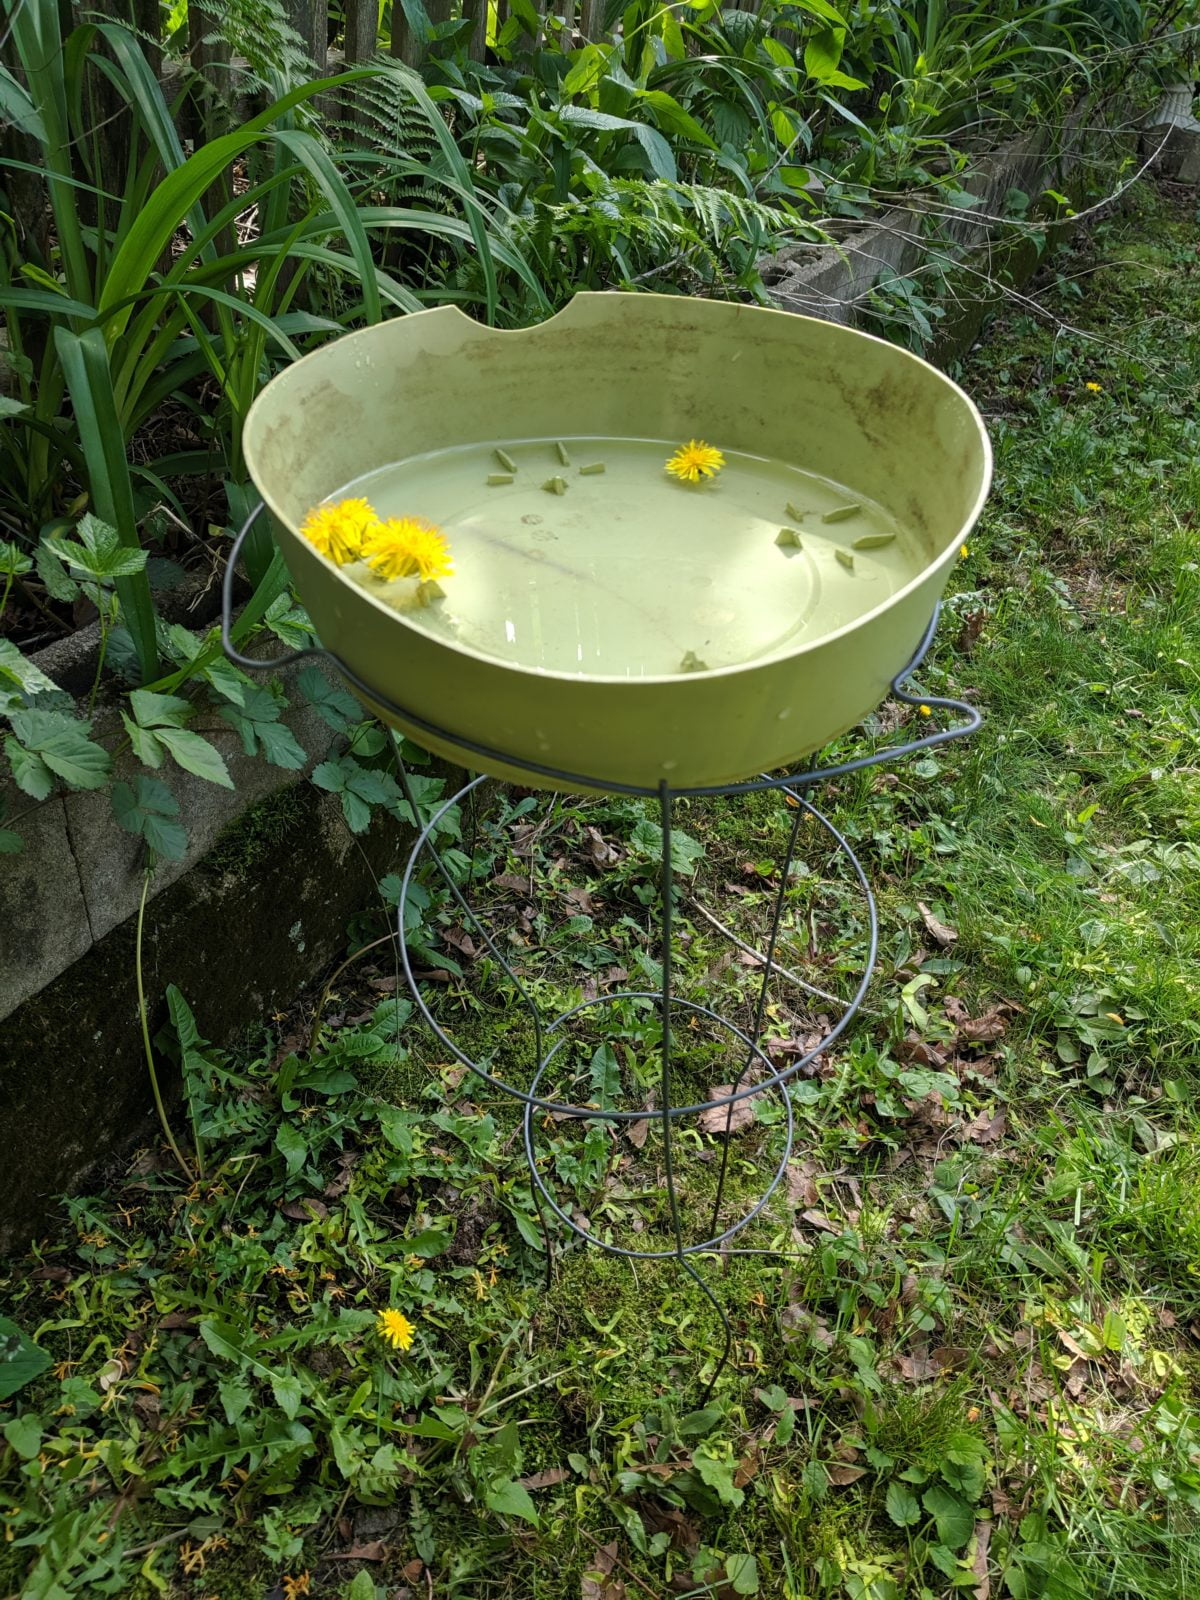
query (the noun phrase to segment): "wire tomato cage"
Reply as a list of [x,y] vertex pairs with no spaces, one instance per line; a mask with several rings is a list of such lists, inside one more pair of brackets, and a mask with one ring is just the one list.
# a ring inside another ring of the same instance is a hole
[[[739,1247],[730,1242],[765,1211],[785,1178],[795,1145],[796,1119],[792,1085],[848,1033],[867,992],[878,956],[878,911],[864,867],[844,834],[807,796],[817,786],[973,735],[983,723],[979,710],[962,700],[917,692],[909,686],[936,636],[938,606],[907,666],[891,681],[890,695],[901,704],[958,719],[900,744],[811,769],[695,788],[643,787],[557,769],[469,740],[390,701],[332,653],[317,645],[264,659],[240,653],[232,637],[235,564],[260,512],[259,504],[234,540],[223,578],[222,641],[228,659],[249,672],[272,672],[306,658],[322,658],[354,689],[392,720],[458,750],[467,769],[476,761],[527,768],[568,792],[574,789],[653,800],[657,817],[657,960],[646,964],[656,982],[596,994],[547,1015],[537,992],[546,987],[519,969],[493,908],[476,910],[463,888],[474,884],[474,852],[466,873],[453,871],[437,841],[447,815],[464,804],[474,807],[487,773],[472,777],[430,815],[409,852],[397,908],[398,944],[405,977],[421,1015],[445,1050],[488,1087],[522,1106],[522,1144],[546,1255],[547,1285],[552,1281],[554,1248],[550,1217],[585,1244],[630,1261],[674,1261],[708,1299],[719,1320],[725,1344],[704,1378],[703,1406],[734,1351],[735,1330],[727,1312],[698,1268],[700,1263],[746,1254],[786,1256],[787,1251]],[[757,951],[720,923],[719,930],[753,957],[757,980],[744,1027],[678,990],[677,930],[681,875],[673,860],[677,803],[770,793],[783,795],[791,814],[787,843]],[[417,887],[429,867],[440,879],[506,1005],[519,1004],[528,1022],[529,1057],[502,1070],[461,1044],[433,1004],[404,936]],[[822,836],[857,897],[866,936],[861,970],[848,1000],[811,984],[783,964],[780,947],[803,824],[807,821]],[[798,986],[838,1014],[780,1067],[763,1044],[773,984]],[[636,1226],[651,1236],[630,1244],[616,1237],[611,1217],[599,1226],[568,1197],[605,1167],[614,1150],[639,1173],[622,1181],[626,1199],[642,1183]],[[725,1212],[734,1136],[751,1118],[773,1133],[776,1149],[760,1151],[758,1194],[731,1219]],[[681,1203],[680,1162],[692,1158],[701,1175],[688,1218]],[[737,1069],[720,1089],[701,1094],[697,1087],[730,1053]],[[398,781],[415,820],[419,814],[410,775],[399,761]],[[551,1136],[564,1127],[579,1131],[580,1152],[574,1154]],[[598,1016],[615,1022],[597,1048]],[[705,1147],[694,1124],[720,1142]]]

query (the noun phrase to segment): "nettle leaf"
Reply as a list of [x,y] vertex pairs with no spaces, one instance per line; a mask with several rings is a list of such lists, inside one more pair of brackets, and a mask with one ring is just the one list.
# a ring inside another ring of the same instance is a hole
[[301,669],[297,676],[297,685],[321,718],[335,731],[342,732],[361,718],[361,709],[357,702],[344,690],[329,681],[321,670],[313,665]]
[[[36,1377],[49,1366],[51,1359],[49,1354],[38,1346],[10,1319],[0,1316],[0,1401],[6,1400],[19,1389]],[[20,1455],[25,1453],[9,1438]]]
[[[61,713],[31,709],[14,713],[10,720],[14,736],[27,751],[34,753],[51,772],[76,789],[94,789],[106,786],[111,768],[111,760],[107,751],[87,737],[91,727],[90,722]],[[14,765],[14,774],[20,784],[21,778]]]
[[117,530],[89,512],[78,522],[75,540],[61,540],[55,546],[55,551],[69,566],[99,581],[134,575],[143,571],[147,561],[147,552],[124,545]]
[[957,1496],[936,1485],[925,1492],[921,1499],[926,1511],[934,1518],[939,1541],[952,1549],[959,1549],[966,1545],[972,1534],[975,1520],[973,1509]]
[[79,584],[69,574],[60,555],[47,540],[41,539],[34,556],[38,576],[52,599],[62,603],[70,603],[80,595]]
[[138,725],[149,728],[164,726],[182,727],[192,713],[192,707],[186,699],[173,695],[138,689],[131,692],[129,697]]
[[268,690],[248,683],[238,703],[221,707],[219,715],[240,734],[246,755],[253,755],[260,751],[270,763],[291,770],[300,770],[306,765],[308,757],[289,728],[279,721],[283,707]]
[[179,806],[171,791],[159,780],[138,774],[131,785],[121,781],[113,786],[112,809],[118,824],[129,833],[142,837],[150,848],[165,859],[178,860],[183,859],[187,844],[187,832],[179,821]]
[[15,543],[0,540],[0,576],[20,576],[32,570],[34,563]]
[[5,737],[4,747],[16,782],[22,790],[36,800],[44,800],[53,790],[53,775],[39,756],[27,750],[13,738]]
[[194,731],[176,728],[161,728],[156,731],[158,737],[170,752],[177,764],[187,771],[212,783],[231,789],[235,787],[222,755],[210,742]]
[[539,1516],[528,1490],[510,1478],[496,1479],[486,1493],[485,1499],[487,1507],[498,1514],[516,1516],[538,1526]]
[[153,731],[144,728],[126,713],[122,711],[122,719],[134,753],[142,764],[156,769],[161,766],[165,757],[164,749]]

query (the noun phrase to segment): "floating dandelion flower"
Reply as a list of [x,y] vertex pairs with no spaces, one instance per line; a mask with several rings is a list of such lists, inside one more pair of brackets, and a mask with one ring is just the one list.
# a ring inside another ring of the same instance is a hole
[[381,1338],[391,1344],[392,1348],[407,1352],[411,1348],[414,1338],[414,1327],[403,1313],[393,1308],[388,1308],[377,1313],[376,1330]]
[[666,470],[680,481],[694,483],[712,477],[723,468],[726,462],[721,451],[699,440],[692,440],[679,448],[666,463]]
[[453,574],[453,565],[445,538],[435,527],[419,518],[404,517],[391,519],[379,524],[364,544],[363,553],[365,559],[375,573],[386,580],[416,575],[422,582]]
[[309,511],[301,524],[300,532],[322,555],[340,565],[359,558],[366,540],[379,525],[378,516],[367,500],[352,498],[320,505]]

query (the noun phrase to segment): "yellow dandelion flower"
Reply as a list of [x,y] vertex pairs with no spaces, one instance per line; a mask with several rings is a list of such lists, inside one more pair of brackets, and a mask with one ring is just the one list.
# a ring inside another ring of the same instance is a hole
[[368,535],[378,526],[379,520],[371,505],[364,499],[348,499],[319,505],[308,512],[301,525],[301,533],[324,556],[340,565],[359,558]]
[[969,553],[969,548],[967,544],[963,543],[960,548],[960,557],[964,559],[968,557]]
[[666,470],[680,481],[698,483],[703,478],[712,478],[726,463],[721,451],[703,442],[693,439],[678,449],[666,464]]
[[364,557],[375,573],[387,581],[416,575],[422,582],[453,574],[453,565],[445,538],[434,526],[419,518],[403,517],[389,519],[379,524],[364,544]]
[[388,1308],[378,1313],[376,1325],[376,1330],[382,1339],[390,1343],[394,1349],[406,1351],[411,1348],[414,1338],[414,1327],[401,1311],[393,1308]]
[[1103,388],[1100,383],[1093,381],[1087,381],[1084,387],[1089,391],[1095,393],[1099,393],[1103,392]]
[[932,715],[932,711],[930,706],[922,703],[918,708],[920,715],[928,717]]

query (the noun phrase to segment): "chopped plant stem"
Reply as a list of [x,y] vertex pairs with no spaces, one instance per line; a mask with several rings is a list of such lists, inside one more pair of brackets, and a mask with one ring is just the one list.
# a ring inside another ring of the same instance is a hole
[[854,571],[855,561],[853,554],[842,547],[836,547],[834,552],[837,560],[846,570]]
[[488,475],[486,482],[488,486],[501,486],[511,484],[514,480],[514,474],[510,472],[495,472]]
[[861,503],[850,503],[830,510],[822,514],[822,523],[833,524],[847,520],[860,514],[862,510]]
[[547,492],[560,496],[564,495],[567,491],[568,486],[566,480],[560,476],[555,476],[543,483],[541,487]]
[[565,445],[561,440],[556,443],[556,451],[561,465],[565,467],[570,467],[571,463],[571,457]]
[[880,532],[861,536],[853,540],[853,549],[861,551],[880,549],[893,543],[896,537],[895,532]]
[[606,464],[603,462],[594,462],[580,467],[578,470],[580,476],[597,475],[602,474],[606,472]]
[[515,475],[518,469],[514,458],[504,449],[497,447],[493,452],[495,459],[505,472]]

